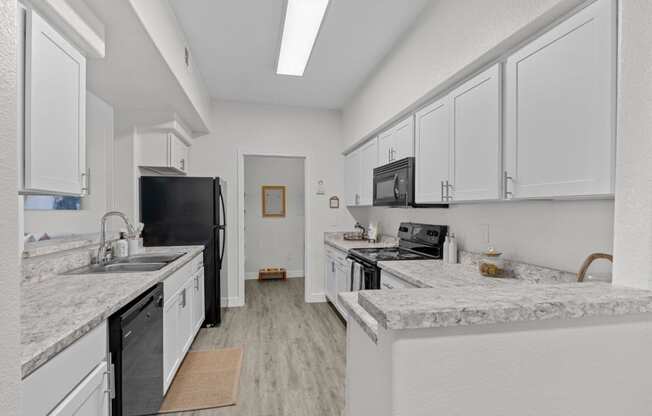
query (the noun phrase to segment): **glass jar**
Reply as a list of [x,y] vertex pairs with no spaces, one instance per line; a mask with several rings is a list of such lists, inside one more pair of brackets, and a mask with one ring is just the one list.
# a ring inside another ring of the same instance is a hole
[[484,276],[491,277],[504,277],[505,275],[504,259],[501,257],[502,253],[498,252],[492,247],[486,251],[482,253],[482,257],[479,263],[479,269],[480,273]]

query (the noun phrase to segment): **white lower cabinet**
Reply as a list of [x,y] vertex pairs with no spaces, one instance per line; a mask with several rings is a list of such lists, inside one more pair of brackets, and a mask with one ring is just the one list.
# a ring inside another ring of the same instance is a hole
[[109,404],[107,374],[108,367],[105,360],[97,367],[63,400],[48,416],[104,416],[109,414]]
[[164,281],[164,311],[163,322],[164,328],[163,333],[164,341],[163,346],[164,366],[164,393],[167,391],[176,373],[191,345],[204,319],[204,304],[203,263],[201,254]]
[[193,279],[192,310],[192,318],[194,333],[198,332],[205,319],[205,294],[204,287],[205,287],[203,266],[202,269],[196,273]]
[[330,247],[327,247],[325,253],[325,277],[326,297],[335,307],[345,320],[347,316],[345,309],[340,304],[338,297],[338,293],[351,291],[348,284],[348,276],[347,272],[350,262],[346,259],[347,253]]
[[20,414],[26,416],[40,415],[63,416],[108,416],[110,405],[108,379],[108,331],[106,321],[76,341],[24,379],[21,384],[21,405]]

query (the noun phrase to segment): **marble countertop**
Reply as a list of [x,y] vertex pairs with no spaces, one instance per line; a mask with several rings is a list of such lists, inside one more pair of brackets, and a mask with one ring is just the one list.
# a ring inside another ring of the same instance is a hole
[[571,283],[536,283],[522,279],[498,279],[482,277],[475,268],[468,265],[447,265],[435,260],[418,261],[382,262],[379,267],[406,281],[423,288],[392,290],[364,291],[359,293],[358,302],[382,327],[393,330],[428,328],[555,319],[571,319],[593,316],[611,316],[652,312],[652,291],[615,287],[609,283],[599,282]]
[[344,233],[338,232],[332,233],[324,233],[324,243],[342,251],[347,251],[354,248],[372,248],[393,247],[398,245],[398,239],[395,237],[383,235],[380,242],[376,243],[371,243],[367,241],[351,241],[342,239]]
[[341,303],[351,317],[356,320],[373,342],[377,344],[378,322],[359,304],[358,297],[358,292],[341,292],[338,296]]
[[182,246],[178,247],[159,247],[145,248],[148,253],[170,253],[185,252],[185,255],[158,271],[139,273],[122,273],[54,276],[40,281],[26,282],[21,286],[21,310],[22,378],[26,377],[53,357],[145,291],[175,272],[203,251],[204,246]]

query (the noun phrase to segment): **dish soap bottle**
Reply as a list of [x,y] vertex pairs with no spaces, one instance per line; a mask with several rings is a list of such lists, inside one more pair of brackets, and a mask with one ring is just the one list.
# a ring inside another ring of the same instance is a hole
[[115,257],[119,258],[126,257],[129,255],[128,243],[125,237],[126,233],[123,231],[121,231],[119,240],[115,242],[115,248],[114,253]]
[[450,244],[450,240],[448,235],[446,235],[445,240],[443,247],[443,255],[442,259],[445,264],[449,262]]
[[448,263],[451,264],[457,264],[458,262],[458,249],[456,240],[455,235],[456,234],[452,233],[449,241],[448,254]]

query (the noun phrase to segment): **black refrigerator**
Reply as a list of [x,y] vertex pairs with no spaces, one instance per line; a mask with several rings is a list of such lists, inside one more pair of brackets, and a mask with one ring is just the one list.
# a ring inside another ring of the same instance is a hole
[[205,327],[218,326],[221,322],[222,313],[221,306],[221,271],[224,261],[226,231],[225,214],[225,183],[219,178],[189,177],[140,177],[140,220],[145,224],[142,234],[145,246],[166,246],[205,245],[204,258],[205,296],[206,302]]

